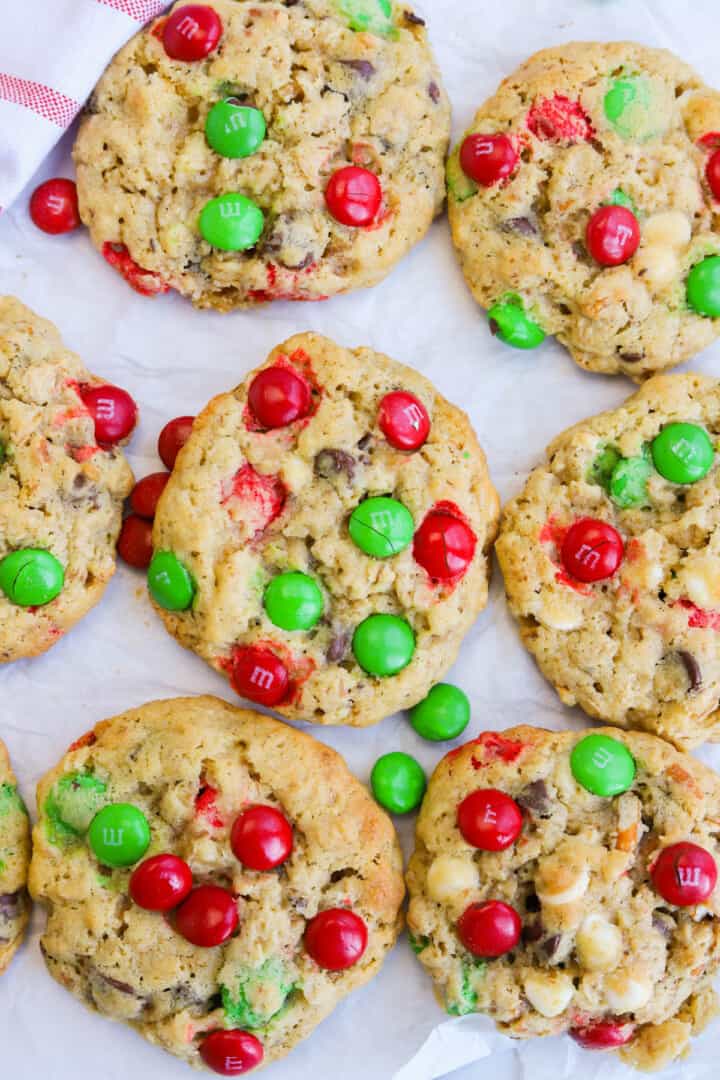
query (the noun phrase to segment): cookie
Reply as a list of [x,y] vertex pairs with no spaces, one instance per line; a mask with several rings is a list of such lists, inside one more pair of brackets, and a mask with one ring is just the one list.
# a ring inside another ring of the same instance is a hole
[[720,735],[720,579],[717,568],[720,549],[720,473],[714,447],[720,435],[720,381],[699,375],[656,376],[619,408],[584,421],[558,437],[548,448],[547,461],[532,472],[522,493],[505,507],[496,549],[511,610],[519,622],[521,638],[566,705],[579,705],[590,715],[617,725],[649,730],[686,749]]
[[0,975],[5,971],[22,940],[29,917],[30,905],[26,889],[28,867],[30,860],[30,826],[26,809],[17,789],[17,785],[4,744],[0,740]]
[[214,0],[209,4],[176,4],[171,13],[147,26],[118,53],[90,99],[74,149],[81,216],[99,250],[140,293],[151,294],[176,289],[199,307],[227,310],[276,300],[315,300],[378,283],[425,233],[444,202],[444,162],[449,138],[450,110],[421,17],[392,0]]
[[450,225],[465,277],[477,301],[488,310],[491,331],[509,345],[527,349],[539,345],[547,333],[557,336],[581,367],[608,374],[623,372],[636,381],[688,359],[711,343],[720,332],[720,93],[705,87],[695,72],[671,53],[631,43],[573,43],[541,51],[506,78],[495,95],[482,106],[448,164]]
[[652,735],[607,728],[588,734],[520,726],[501,733],[489,732],[445,756],[431,778],[417,824],[416,846],[406,875],[410,892],[408,923],[417,956],[432,977],[439,1000],[451,1015],[486,1012],[506,1035],[517,1038],[568,1033],[587,1049],[618,1049],[629,1065],[659,1069],[686,1051],[689,1038],[718,1011],[711,979],[720,966],[720,892],[717,881],[720,780],[711,770]]
[[135,424],[136,408],[126,391],[107,385],[87,371],[79,357],[65,348],[55,327],[10,297],[0,297],[0,663],[39,654],[51,646],[98,602],[115,568],[115,540],[120,530],[123,500],[132,487],[132,474],[118,446]]
[[41,945],[50,973],[85,1004],[110,1018],[127,1022],[149,1040],[189,1063],[233,1075],[280,1057],[311,1032],[342,998],[374,976],[398,935],[403,891],[401,854],[392,823],[333,750],[285,724],[208,696],[153,702],[101,723],[77,742],[39,784],[30,885],[33,896],[48,907],[48,919]]
[[290,718],[325,724],[369,725],[420,700],[455,660],[462,639],[487,601],[488,549],[496,533],[497,501],[482,454],[466,415],[446,401],[422,375],[367,348],[345,349],[316,334],[299,334],[274,349],[266,362],[231,392],[215,397],[196,420],[159,502],[153,532],[154,555],[149,570],[150,592],[169,632],[228,678],[241,696],[273,708]]

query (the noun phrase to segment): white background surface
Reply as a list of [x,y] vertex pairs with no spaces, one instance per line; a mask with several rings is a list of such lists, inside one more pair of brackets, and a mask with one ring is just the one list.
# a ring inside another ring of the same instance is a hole
[[[436,222],[429,236],[378,288],[317,304],[276,304],[259,311],[223,315],[197,312],[175,294],[153,300],[135,295],[92,248],[84,232],[54,239],[35,230],[26,214],[27,192],[0,222],[0,292],[11,292],[58,325],[68,346],[78,351],[90,369],[129,390],[139,402],[142,417],[128,456],[138,477],[162,467],[154,452],[157,432],[169,417],[195,413],[212,395],[232,387],[279,342],[296,331],[314,329],[350,346],[367,344],[423,371],[445,395],[469,410],[503,499],[516,492],[551,437],[578,419],[621,402],[633,387],[628,381],[584,374],[552,340],[527,355],[494,342],[455,265],[445,217]],[[46,656],[0,668],[0,735],[7,744],[33,817],[35,784],[72,740],[101,719],[154,698],[208,692],[236,700],[225,682],[169,638],[147,604],[141,574],[121,565],[101,604]],[[374,982],[348,1000],[293,1055],[262,1073],[270,1080],[311,1076],[347,1080],[430,1080],[466,1065],[453,1080],[488,1077],[498,1080],[552,1080],[582,1071],[584,1080],[620,1080],[634,1075],[609,1056],[582,1053],[567,1039],[544,1040],[520,1047],[492,1034],[492,1025],[477,1016],[449,1022],[436,1005],[429,985],[403,938]],[[573,39],[630,39],[673,48],[717,85],[717,0],[537,0],[423,0],[414,6],[425,18],[454,107],[455,135],[467,125],[476,107],[520,61],[538,48]],[[36,911],[30,936],[0,985],[1,1076],[30,1080],[125,1080],[129,1077],[180,1080],[192,1073],[124,1027],[90,1014],[47,976],[36,942],[43,917]],[[489,606],[468,636],[450,678],[469,693],[473,712],[467,735],[520,722],[556,727],[583,725],[581,714],[563,708],[525,654],[505,607],[496,569]],[[363,781],[379,753],[401,748],[417,756],[430,771],[445,749],[417,738],[403,715],[364,731],[318,728],[312,732],[338,749]],[[695,1042],[690,1061],[666,1071],[662,1080],[703,1080],[717,1075],[720,1024]],[[49,175],[73,175],[67,139],[30,186]],[[720,375],[719,343],[693,362],[694,368]],[[412,820],[398,822],[407,853]],[[720,749],[699,754],[720,768]]]

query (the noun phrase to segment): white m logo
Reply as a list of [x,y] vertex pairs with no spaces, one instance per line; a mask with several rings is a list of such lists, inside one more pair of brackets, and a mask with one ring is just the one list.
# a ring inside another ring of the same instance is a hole
[[274,680],[272,672],[260,666],[254,666],[250,679],[250,683],[266,690],[271,688]]
[[419,430],[422,419],[422,414],[417,404],[414,403],[410,403],[402,409],[410,424],[415,430]]
[[599,748],[594,751],[591,759],[594,765],[601,770],[605,769],[612,760],[612,756],[605,748]]
[[676,867],[679,885],[683,887],[698,887],[701,883],[701,871],[700,867]]
[[123,828],[103,828],[103,841],[106,846],[111,847],[122,847],[124,830]]
[[389,531],[392,527],[393,520],[393,516],[391,512],[387,510],[379,510],[370,513],[370,519],[372,528],[382,532],[385,528]]
[[597,566],[600,559],[600,555],[598,551],[586,544],[582,544],[578,549],[577,556],[582,565],[592,569]]
[[243,213],[243,206],[240,202],[230,203],[225,202],[220,204],[220,217],[225,218],[240,217]]
[[176,28],[178,33],[187,38],[190,39],[195,36],[200,29],[198,22],[191,17],[187,15],[181,19]]
[[102,419],[112,419],[114,416],[115,407],[112,399],[98,398],[97,403],[97,416]]

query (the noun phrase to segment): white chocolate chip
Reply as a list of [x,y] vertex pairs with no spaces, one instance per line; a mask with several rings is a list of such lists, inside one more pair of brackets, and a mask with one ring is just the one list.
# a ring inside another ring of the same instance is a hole
[[479,884],[479,876],[476,866],[470,859],[445,855],[440,855],[434,859],[428,870],[426,883],[428,893],[431,899],[440,903],[446,902],[454,897],[459,893],[476,889]]
[[672,210],[654,214],[647,219],[642,228],[642,235],[645,246],[650,247],[666,247],[676,251],[681,250],[689,244],[692,232],[690,222],[685,214],[677,210]]
[[580,628],[584,620],[584,610],[582,598],[566,589],[561,592],[554,590],[547,594],[536,616],[543,625],[558,631],[569,631]]
[[660,287],[669,283],[679,276],[679,264],[678,259],[673,250],[667,247],[648,244],[640,249],[635,256],[633,262],[633,268],[643,281],[655,287]]
[[591,913],[584,920],[576,935],[576,949],[579,961],[586,970],[593,971],[611,970],[617,966],[623,951],[623,940],[620,930],[599,913]]
[[570,867],[566,867],[555,877],[546,876],[543,885],[536,884],[537,896],[543,905],[556,906],[573,903],[581,899],[588,889],[590,878],[589,870],[585,867],[573,871]]
[[678,574],[678,578],[684,591],[692,602],[702,608],[715,608],[720,606],[720,562],[716,556],[699,554],[686,559]]
[[646,1005],[652,996],[652,985],[649,979],[640,975],[631,975],[626,971],[619,971],[607,977],[605,981],[605,987],[607,1002],[613,1011],[621,1014],[638,1011]]
[[525,995],[534,1009],[542,1015],[549,1018],[555,1017],[564,1012],[573,997],[574,987],[572,980],[569,976],[559,971],[547,972],[536,972],[527,973],[524,980],[524,989]]

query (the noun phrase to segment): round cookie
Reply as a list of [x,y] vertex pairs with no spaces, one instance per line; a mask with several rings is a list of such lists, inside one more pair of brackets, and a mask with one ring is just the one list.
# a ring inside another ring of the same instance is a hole
[[6,748],[0,740],[0,974],[5,971],[22,940],[29,919],[30,905],[26,889],[28,869],[30,858],[30,825],[26,809],[17,788],[17,782],[12,770]]
[[661,1068],[686,1050],[689,1038],[718,1011],[711,980],[720,966],[720,892],[717,888],[717,822],[720,811],[720,780],[711,770],[652,735],[604,728],[592,732],[553,732],[522,725],[502,733],[489,732],[445,756],[431,778],[417,824],[416,845],[406,874],[410,895],[408,922],[413,947],[434,981],[439,1000],[451,1015],[486,1012],[506,1035],[517,1038],[568,1033],[587,1049],[618,1049],[627,1062],[639,1068]]
[[[424,23],[407,5],[384,0],[305,0],[283,3],[266,0],[215,0],[205,5],[181,5],[143,30],[118,53],[92,95],[74,149],[81,216],[97,247],[140,293],[151,294],[175,288],[197,306],[228,310],[276,300],[315,300],[378,283],[425,233],[444,201],[444,162],[449,139],[451,110],[428,44]],[[210,50],[198,59],[175,59],[195,46]]]
[[369,725],[420,700],[453,663],[462,639],[486,603],[489,567],[487,553],[496,533],[498,505],[482,452],[465,414],[447,402],[420,374],[365,347],[349,351],[316,334],[300,334],[274,349],[263,368],[252,371],[234,391],[215,397],[197,419],[158,504],[153,532],[154,556],[148,575],[151,593],[170,633],[228,677],[242,697],[273,707],[287,717],[327,724]]
[[509,345],[531,349],[553,333],[581,366],[594,371],[627,374],[636,381],[688,359],[712,342],[720,332],[720,154],[720,93],[705,87],[694,71],[669,52],[623,42],[567,44],[539,52],[524,63],[481,108],[448,163],[449,219],[463,271],[476,300],[488,311],[491,330]]
[[522,639],[566,705],[580,705],[590,715],[618,725],[649,730],[686,749],[720,735],[720,579],[717,568],[720,551],[720,474],[713,449],[720,435],[720,381],[697,375],[656,376],[620,407],[580,423],[555,439],[547,450],[547,461],[532,472],[522,493],[505,507],[496,549],[511,610],[518,620]]
[[[274,1061],[309,1034],[343,997],[372,978],[397,937],[403,891],[401,851],[391,823],[335,751],[285,724],[206,696],[150,703],[101,723],[79,740],[40,783],[29,888],[49,909],[41,946],[51,975],[91,1008],[129,1024],[152,1041],[192,1065],[216,1064],[225,1056],[253,1063]],[[156,856],[168,857],[188,878],[168,901]],[[337,928],[349,923],[351,952],[341,956]]]
[[96,414],[103,412],[103,398],[97,392],[107,386],[86,370],[79,357],[65,349],[56,328],[11,297],[0,297],[0,662],[36,655],[49,648],[97,603],[115,569],[115,543],[121,524],[123,500],[132,487],[132,473],[117,445],[100,447],[96,440],[96,425],[87,402]]

